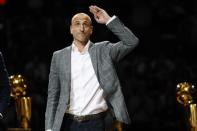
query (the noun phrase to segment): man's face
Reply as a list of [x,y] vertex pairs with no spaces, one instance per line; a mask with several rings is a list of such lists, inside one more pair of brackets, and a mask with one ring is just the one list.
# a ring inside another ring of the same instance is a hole
[[70,31],[73,36],[74,40],[74,41],[78,41],[78,42],[86,44],[89,39],[91,34],[92,34],[93,27],[92,26],[91,20],[89,16],[83,13],[78,13],[80,14],[75,14],[77,15],[73,16],[71,23],[72,22],[70,27]]

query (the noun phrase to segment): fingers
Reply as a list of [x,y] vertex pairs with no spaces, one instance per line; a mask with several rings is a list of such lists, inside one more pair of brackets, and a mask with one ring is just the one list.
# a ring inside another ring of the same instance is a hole
[[90,12],[94,14],[96,14],[100,12],[101,11],[103,10],[97,6],[93,5],[95,6],[91,5],[89,8]]
[[89,9],[91,13],[95,14],[97,12],[94,6],[90,6]]
[[90,12],[94,15],[95,20],[99,23],[104,24],[102,23],[106,23],[106,21],[109,17],[105,10],[101,8],[97,7],[99,6],[92,5],[90,6],[89,7]]

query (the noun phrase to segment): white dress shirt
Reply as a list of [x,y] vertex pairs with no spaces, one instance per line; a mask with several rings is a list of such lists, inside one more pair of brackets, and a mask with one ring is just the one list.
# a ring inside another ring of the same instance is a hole
[[88,49],[90,44],[90,40],[84,48],[82,52],[79,52],[78,48],[76,47],[74,43],[72,44],[71,59],[71,83],[70,102],[69,108],[66,112],[71,114],[78,115],[78,116],[85,115],[96,114],[104,111],[108,109],[106,102],[103,97],[103,90],[100,86],[93,68],[92,62],[89,54]]

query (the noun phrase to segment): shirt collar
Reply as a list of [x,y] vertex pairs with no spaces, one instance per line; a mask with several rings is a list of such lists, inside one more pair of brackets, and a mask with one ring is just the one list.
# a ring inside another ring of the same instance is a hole
[[90,39],[85,46],[82,52],[79,52],[78,48],[74,43],[74,41],[71,46],[72,48],[72,50],[73,52],[77,52],[81,54],[86,54],[84,53],[88,52],[88,49],[90,45]]

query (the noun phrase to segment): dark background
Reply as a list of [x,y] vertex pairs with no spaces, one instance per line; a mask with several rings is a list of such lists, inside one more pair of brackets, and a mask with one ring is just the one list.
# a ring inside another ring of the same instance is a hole
[[[94,4],[103,8],[111,15],[115,15],[119,17],[125,25],[129,27],[136,35],[140,40],[139,46],[119,63],[116,65],[119,77],[122,85],[126,103],[132,121],[131,125],[125,126],[125,130],[129,130],[138,131],[144,129],[152,131],[170,130],[179,131],[188,131],[188,126],[186,116],[185,108],[176,101],[176,84],[186,81],[196,85],[197,65],[196,59],[197,39],[197,1],[193,0],[123,0],[120,1],[116,0],[7,0],[5,4],[0,4],[0,49],[4,55],[7,68],[9,75],[20,74],[24,76],[28,82],[28,86],[30,90],[29,94],[32,98],[32,121],[31,126],[34,131],[44,131],[44,116],[46,104],[48,77],[51,58],[53,51],[69,46],[72,41],[72,37],[69,32],[70,19],[76,12],[85,12],[91,15],[88,11],[88,6]],[[99,25],[93,19],[94,28],[94,32],[91,38],[93,42],[108,40],[115,42],[118,40],[104,25]],[[10,105],[6,111],[4,122],[7,127],[17,127],[15,108],[13,99],[11,99]]]

